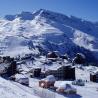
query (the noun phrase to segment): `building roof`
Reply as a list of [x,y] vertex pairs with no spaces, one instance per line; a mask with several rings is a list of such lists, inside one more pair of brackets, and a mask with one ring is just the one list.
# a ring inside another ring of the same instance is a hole
[[49,82],[55,82],[56,80],[54,76],[52,75],[50,75],[45,78],[41,80],[43,80]]
[[96,75],[98,75],[98,69],[96,69],[96,70],[91,73],[91,74]]
[[21,79],[28,78],[28,76],[23,74],[16,74],[15,77],[17,79]]
[[69,90],[67,89],[74,90],[75,89],[72,85],[64,83],[61,83],[58,88],[59,90],[61,88],[65,90]]

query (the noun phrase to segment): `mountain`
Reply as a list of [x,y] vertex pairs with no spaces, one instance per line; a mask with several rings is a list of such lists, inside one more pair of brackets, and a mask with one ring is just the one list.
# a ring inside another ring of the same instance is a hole
[[97,22],[95,23],[88,21],[72,16],[68,16],[58,13],[43,9],[40,9],[40,10],[33,12],[23,12],[19,14],[13,15],[7,15],[2,19],[0,19],[0,54],[2,55],[6,55],[15,56],[21,54],[32,53],[37,54],[42,53],[46,53],[49,51],[58,51],[62,54],[63,54],[67,53],[70,57],[74,57],[74,55],[78,52],[84,53],[86,56],[88,61],[97,62],[98,56],[98,24]]

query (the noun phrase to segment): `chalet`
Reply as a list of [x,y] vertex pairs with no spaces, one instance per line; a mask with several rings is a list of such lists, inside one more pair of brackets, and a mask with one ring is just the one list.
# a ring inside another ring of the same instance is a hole
[[56,80],[54,76],[52,75],[50,75],[45,78],[39,81],[39,87],[46,88],[54,87],[54,84]]
[[90,74],[90,81],[95,82],[97,82],[98,84],[98,71],[95,72],[91,73]]
[[54,61],[59,57],[57,53],[58,52],[52,51],[54,52],[50,52],[47,54],[47,58],[50,60],[53,60]]
[[49,70],[48,69],[45,73],[46,76],[50,75],[54,75],[57,79],[63,80],[67,80],[65,79],[70,80],[75,80],[75,68],[68,65],[69,66],[61,66],[56,69]]

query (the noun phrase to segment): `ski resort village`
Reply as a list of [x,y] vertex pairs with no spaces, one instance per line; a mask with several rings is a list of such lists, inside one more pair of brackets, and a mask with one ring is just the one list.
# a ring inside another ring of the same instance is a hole
[[0,81],[0,93],[1,98],[8,98],[12,97],[17,98],[83,98],[97,98],[98,96],[98,68],[94,66],[86,66],[85,63],[86,58],[85,57],[83,54],[77,53],[74,59],[72,60],[66,55],[58,55],[57,51],[52,51],[54,52],[50,52],[46,55],[37,55],[29,54],[22,57],[12,58],[10,56],[0,57],[0,76],[1,74]]
[[[2,18],[0,18],[0,98],[98,98],[98,22],[92,22],[88,20],[75,17],[76,16],[65,15],[66,13],[61,14],[61,13],[44,9],[40,9],[33,12],[25,11],[19,12],[18,14],[6,15]],[[1,6],[1,0],[0,3],[0,16],[3,9]],[[16,0],[20,2],[26,2],[26,0]],[[27,5],[28,2],[33,0],[27,0]],[[63,0],[66,1],[74,1],[72,0]],[[14,7],[18,4],[15,2]],[[34,0],[36,1],[44,1],[42,0]],[[13,5],[12,2],[10,7]],[[56,0],[51,0],[53,2]],[[79,13],[76,10],[74,11]],[[92,12],[90,11],[89,15]],[[10,1],[9,0],[8,5]],[[13,0],[11,1],[17,1]],[[89,7],[92,8],[94,7]]]

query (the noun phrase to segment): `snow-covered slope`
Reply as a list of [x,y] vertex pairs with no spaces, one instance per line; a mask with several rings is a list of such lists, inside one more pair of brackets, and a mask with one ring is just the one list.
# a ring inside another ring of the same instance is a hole
[[13,82],[11,82],[0,77],[0,98],[12,98],[10,97],[15,98],[40,98],[36,96],[35,97],[33,90],[31,88],[23,86]]
[[56,50],[60,52],[61,54],[68,53],[68,55],[73,56],[77,52],[82,52],[90,58],[98,55],[98,28],[97,24],[87,21],[71,16],[69,17],[62,14],[57,13],[42,9],[32,13],[28,12],[22,12],[21,14],[11,15],[6,15],[4,19],[0,19],[0,51],[1,55],[15,55],[25,53],[38,53],[41,51],[51,51]]

